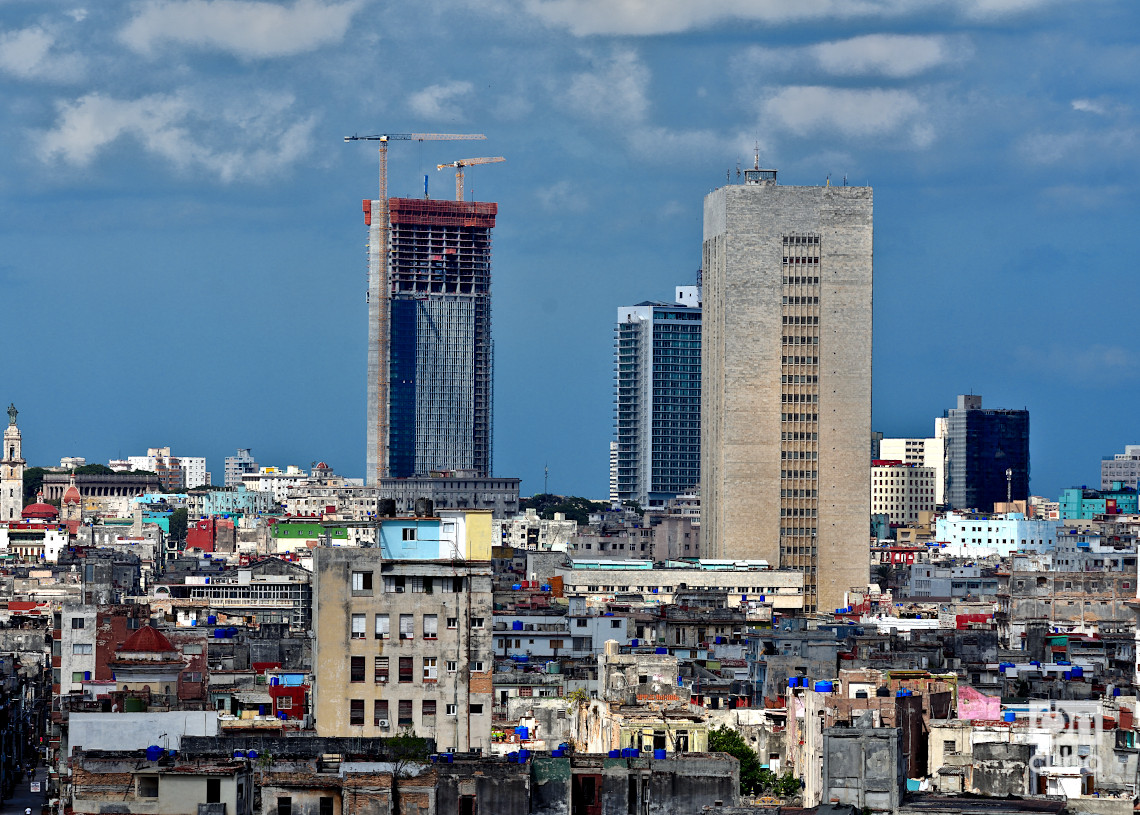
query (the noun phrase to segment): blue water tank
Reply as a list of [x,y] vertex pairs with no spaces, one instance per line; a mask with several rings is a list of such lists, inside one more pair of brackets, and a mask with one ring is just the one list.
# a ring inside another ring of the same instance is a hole
[[798,682],[796,677],[789,677],[787,684],[789,688],[793,688],[797,687]]
[[270,677],[269,684],[271,686],[277,686],[280,684],[280,680],[278,676]]
[[251,760],[256,760],[259,754],[257,750],[249,750],[247,753],[247,757]]
[[1010,723],[1015,722],[1016,718],[1016,715],[1014,711],[1005,711],[1003,714],[1003,721]]
[[615,750],[608,751],[608,758],[619,758],[621,750]]
[[666,749],[655,749],[653,754],[654,759],[661,760],[666,758],[667,753]]
[[530,751],[526,749],[520,749],[518,753],[518,759],[519,763],[525,763],[530,756]]
[[521,584],[516,583],[511,586],[512,590],[517,591],[521,589]]
[[551,757],[555,758],[559,758],[563,756],[563,751],[560,749],[556,749],[551,752]]
[[661,655],[665,655],[669,653],[668,648],[664,647],[657,647],[655,650],[655,654]]
[[551,591],[551,586],[549,585],[542,585],[541,588],[542,591],[547,592]]
[[1083,678],[1083,666],[1073,666],[1071,672],[1073,678]]
[[217,621],[216,615],[207,615],[207,625],[215,625]]
[[224,633],[224,629],[213,629],[213,638],[222,638]]
[[89,681],[91,678],[91,672],[89,671],[85,671],[84,674],[84,681]]
[[512,622],[512,630],[519,631],[523,631],[523,621],[517,620]]
[[244,758],[246,755],[246,751],[242,750],[233,750],[233,758]]
[[146,756],[148,761],[157,761],[165,752],[162,747],[155,745],[151,745],[146,748]]
[[816,681],[812,689],[817,692],[830,693],[834,691],[834,685],[832,681]]

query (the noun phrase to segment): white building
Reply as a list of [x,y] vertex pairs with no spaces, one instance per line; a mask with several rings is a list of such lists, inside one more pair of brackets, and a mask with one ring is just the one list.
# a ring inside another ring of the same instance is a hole
[[937,477],[934,468],[908,463],[888,463],[884,461],[871,467],[871,515],[886,514],[892,524],[913,524],[918,522],[920,512],[933,512],[936,502],[936,487]]
[[[185,490],[209,484],[209,475],[206,470],[205,457],[189,457],[171,456],[170,447],[161,448],[148,448],[146,456],[128,456],[125,469],[157,472],[160,466],[171,460],[176,460],[183,473],[183,486]],[[122,459],[109,462],[111,469],[118,471],[124,468]]]
[[572,540],[578,532],[578,525],[576,521],[566,519],[564,513],[556,513],[553,520],[541,519],[534,508],[528,508],[524,514],[508,519],[496,520],[492,522],[494,544],[521,549],[543,551],[567,551]]
[[308,474],[300,468],[294,465],[290,465],[283,469],[276,467],[262,467],[255,473],[247,473],[242,475],[241,482],[248,490],[270,492],[274,495],[274,500],[279,503],[284,503],[290,491],[299,487],[308,480]]
[[935,469],[935,505],[944,504],[945,474],[945,454],[946,418],[940,417],[935,419],[935,429],[933,438],[882,438],[879,447],[879,459],[884,460],[895,460]]
[[970,557],[984,557],[995,554],[1003,557],[1020,548],[1052,549],[1056,542],[1058,522],[1053,520],[1037,519],[1027,519],[1022,513],[1012,513],[1000,515],[950,512],[936,519],[935,540],[946,544],[946,553],[953,556]]

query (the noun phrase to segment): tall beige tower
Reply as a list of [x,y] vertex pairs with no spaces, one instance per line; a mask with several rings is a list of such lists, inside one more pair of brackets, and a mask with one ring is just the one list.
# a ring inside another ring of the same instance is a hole
[[17,411],[13,403],[8,407],[9,424],[5,429],[3,441],[3,450],[0,454],[0,522],[20,521],[23,507],[23,481],[26,462],[22,457],[22,446],[21,435],[16,423]]
[[829,611],[845,604],[844,592],[868,583],[870,480],[867,452],[871,431],[872,279],[872,190],[868,187],[779,187],[775,170],[745,170],[745,183],[718,188],[706,197],[704,211],[703,280],[704,327],[702,365],[702,534],[717,557],[761,559],[805,573],[805,610]]

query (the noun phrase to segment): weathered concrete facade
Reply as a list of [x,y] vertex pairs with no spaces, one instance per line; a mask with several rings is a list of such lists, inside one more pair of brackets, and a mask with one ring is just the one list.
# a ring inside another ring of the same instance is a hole
[[805,573],[808,612],[844,606],[844,592],[866,583],[870,478],[868,463],[871,403],[872,275],[872,193],[869,187],[778,187],[772,170],[770,179],[717,189],[706,197],[704,213],[704,333],[702,349],[702,528],[706,549],[716,558],[758,558]]
[[314,709],[316,730],[320,736],[389,736],[407,730],[436,740],[441,750],[490,750],[493,657],[491,571],[489,562],[426,560],[385,560],[378,549],[318,548],[314,552]]

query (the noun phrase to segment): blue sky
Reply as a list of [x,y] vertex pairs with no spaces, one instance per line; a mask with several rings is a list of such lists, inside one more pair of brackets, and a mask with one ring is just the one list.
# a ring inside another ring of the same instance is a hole
[[792,185],[848,180],[876,188],[874,427],[891,435],[925,435],[958,392],[982,393],[988,407],[1029,407],[1032,424],[1032,490],[1055,498],[1060,487],[1097,481],[1099,459],[1135,442],[1140,368],[1125,307],[1133,299],[1139,141],[1140,5],[1128,0],[654,0],[437,0],[433,2],[181,0],[117,3],[0,1],[0,305],[4,323],[0,399],[17,403],[29,462],[49,465],[70,454],[102,462],[164,444],[184,455],[204,455],[219,481],[224,456],[247,446],[264,465],[327,461],[346,475],[364,475],[365,233],[359,202],[376,194],[376,152],[342,136],[378,132],[483,132],[486,142],[396,144],[390,151],[390,194],[419,195],[427,173],[433,198],[453,196],[453,176],[435,164],[473,156],[505,156],[507,162],[469,170],[468,191],[501,204],[494,249],[497,474],[521,476],[524,494],[541,490],[544,464],[554,492],[604,496],[611,425],[612,330],[616,306],[671,296],[673,285],[691,283],[700,262],[702,198],[760,146],[762,161]]

